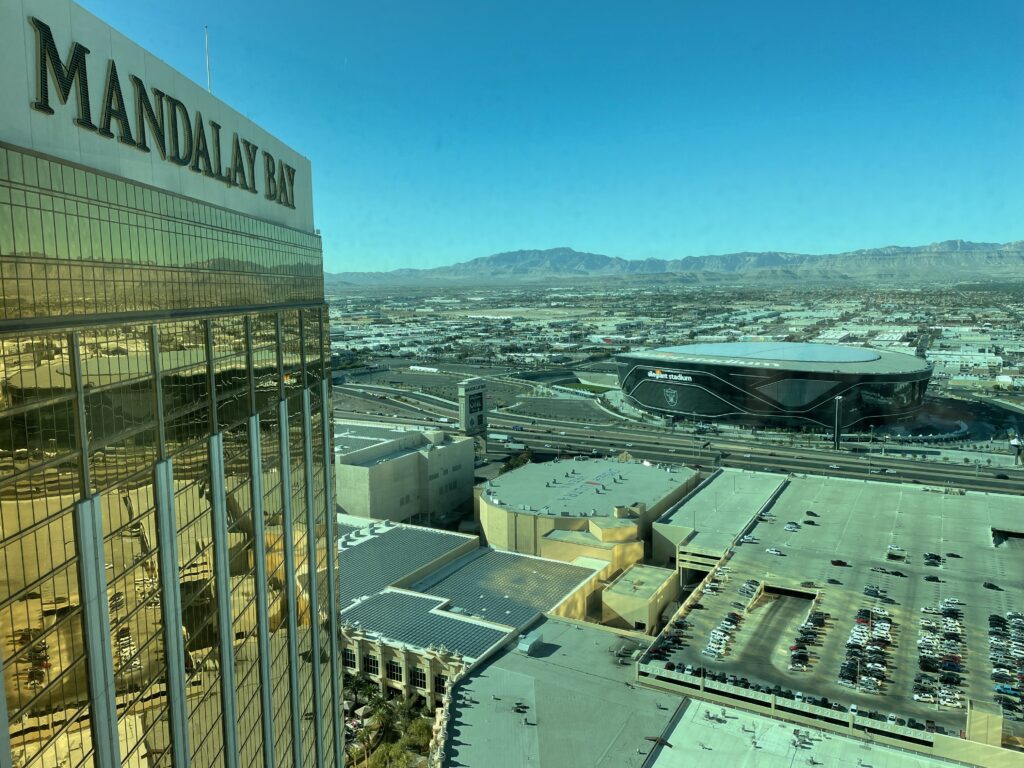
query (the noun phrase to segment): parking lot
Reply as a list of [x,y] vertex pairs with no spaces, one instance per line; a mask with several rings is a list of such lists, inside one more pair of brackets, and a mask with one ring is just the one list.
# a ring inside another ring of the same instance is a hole
[[[796,477],[727,563],[728,572],[717,576],[718,587],[699,596],[699,606],[685,614],[686,628],[675,628],[665,662],[736,676],[741,685],[763,685],[781,695],[803,694],[883,719],[892,713],[897,723],[925,729],[927,721],[956,734],[965,726],[967,699],[1004,705],[1004,731],[1024,734],[1019,711],[1020,667],[1008,669],[1017,635],[1013,626],[1004,627],[1003,648],[991,651],[1000,657],[1001,677],[994,679],[990,647],[990,615],[1001,617],[1024,606],[1024,557],[1014,538],[997,546],[992,531],[1024,528],[1024,499],[984,494],[953,495],[906,486],[830,478]],[[704,652],[731,612],[741,616],[718,657]],[[799,626],[815,611],[821,611],[815,636],[798,643]],[[805,645],[793,650],[805,654],[792,669],[792,645]],[[743,584],[748,580],[759,584],[753,592]],[[1001,693],[994,689],[997,684],[1010,686]]]
[[566,397],[523,397],[518,400],[520,404],[510,411],[518,415],[560,420],[568,420],[583,423],[609,424],[612,418],[592,400]]

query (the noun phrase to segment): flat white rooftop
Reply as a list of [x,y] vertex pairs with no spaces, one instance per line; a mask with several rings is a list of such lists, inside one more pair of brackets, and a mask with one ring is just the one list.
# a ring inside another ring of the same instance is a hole
[[694,471],[681,466],[661,467],[634,461],[625,462],[609,459],[590,459],[529,464],[485,483],[483,494],[488,502],[517,512],[566,517],[611,517],[614,507],[645,503],[649,509],[676,491],[694,476]]
[[692,699],[681,718],[667,738],[672,748],[662,748],[652,764],[654,768],[690,768],[694,766],[720,765],[735,768],[789,768],[811,765],[839,768],[927,768],[935,766],[950,766],[954,763],[880,745],[763,717],[739,710]]

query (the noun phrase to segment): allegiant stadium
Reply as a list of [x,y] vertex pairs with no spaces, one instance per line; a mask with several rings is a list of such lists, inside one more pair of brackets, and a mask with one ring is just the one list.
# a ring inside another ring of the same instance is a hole
[[766,342],[702,343],[617,354],[618,380],[626,399],[636,407],[675,418],[693,418],[833,428],[837,418],[842,429],[861,429],[913,417],[921,407],[932,368],[923,358],[908,354],[867,348],[814,343]]

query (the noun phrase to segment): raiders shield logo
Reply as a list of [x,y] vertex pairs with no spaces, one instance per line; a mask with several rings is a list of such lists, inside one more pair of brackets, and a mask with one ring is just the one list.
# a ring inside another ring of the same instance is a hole
[[678,389],[670,387],[665,387],[663,390],[664,397],[667,404],[671,407],[675,407],[678,402]]

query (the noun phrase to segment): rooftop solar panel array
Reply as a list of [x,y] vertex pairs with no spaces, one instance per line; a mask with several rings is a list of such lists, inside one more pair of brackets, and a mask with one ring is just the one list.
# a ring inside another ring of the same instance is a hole
[[469,620],[448,614],[430,612],[441,602],[438,598],[387,591],[371,597],[343,611],[341,617],[343,622],[361,627],[394,642],[422,648],[442,645],[450,651],[457,652],[470,659],[478,658],[507,635],[506,631],[482,625]]
[[390,528],[343,550],[339,557],[339,604],[343,607],[360,597],[372,595],[397,582],[407,575],[466,543],[466,536],[431,529],[399,526]]
[[520,628],[539,613],[551,610],[582,582],[594,574],[593,569],[561,562],[534,558],[514,553],[487,549],[482,549],[466,558],[466,562],[434,583],[425,580],[417,589],[425,593],[451,599],[452,605],[471,615]]
[[346,535],[358,532],[363,529],[358,526],[341,523],[336,523],[336,533],[339,538]]

